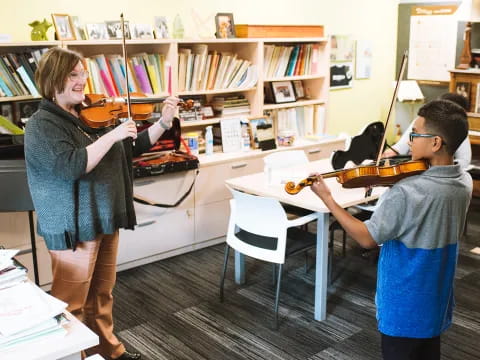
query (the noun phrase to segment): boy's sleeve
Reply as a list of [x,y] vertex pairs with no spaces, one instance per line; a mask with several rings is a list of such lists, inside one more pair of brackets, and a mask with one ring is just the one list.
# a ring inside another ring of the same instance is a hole
[[406,210],[405,206],[406,206],[405,196],[402,190],[398,187],[394,186],[385,193],[378,202],[378,206],[370,219],[364,222],[372,238],[379,244],[386,242],[386,241],[399,238],[406,229],[402,219],[402,214],[404,214]]

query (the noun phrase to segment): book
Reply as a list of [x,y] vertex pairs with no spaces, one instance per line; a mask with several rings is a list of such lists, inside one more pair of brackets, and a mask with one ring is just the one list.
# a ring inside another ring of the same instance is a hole
[[133,58],[132,56],[132,61],[135,74],[139,82],[140,87],[141,91],[145,94],[153,94],[153,92],[147,72],[142,60],[135,56]]

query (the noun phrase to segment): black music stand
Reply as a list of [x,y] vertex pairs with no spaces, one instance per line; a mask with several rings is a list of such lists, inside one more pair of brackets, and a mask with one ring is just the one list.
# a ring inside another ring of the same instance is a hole
[[27,180],[25,161],[22,159],[17,159],[13,160],[0,160],[0,184],[2,184],[2,191],[0,191],[0,212],[28,212],[30,234],[31,250],[23,250],[18,254],[32,253],[34,272],[35,283],[39,286],[39,277],[34,228],[33,215],[34,209],[29,190]]

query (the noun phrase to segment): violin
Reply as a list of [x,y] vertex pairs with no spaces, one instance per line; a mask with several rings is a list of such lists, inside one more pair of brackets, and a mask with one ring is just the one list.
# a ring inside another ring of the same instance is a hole
[[[85,94],[85,100],[82,104],[82,108],[80,111],[80,119],[88,126],[92,128],[98,128],[112,126],[117,124],[119,119],[125,118],[129,117],[128,110],[128,99],[123,97],[107,97],[102,94]],[[131,119],[139,121],[146,120],[151,117],[154,107],[154,103],[162,102],[165,98],[149,98],[140,93],[131,93],[130,103]],[[181,101],[177,104],[187,110],[193,107],[195,101],[191,100]]]
[[394,165],[385,165],[381,166],[373,165],[368,165],[334,171],[315,176],[310,176],[296,184],[291,181],[286,183],[285,188],[286,192],[292,195],[299,193],[302,189],[313,184],[319,177],[326,178],[336,177],[338,182],[345,188],[355,188],[373,186],[391,186],[402,179],[410,176],[419,174],[428,169],[429,165],[426,161],[422,160],[402,162]]
[[[80,111],[80,119],[87,125],[93,128],[108,127],[116,124],[120,118],[125,118],[135,120],[146,120],[151,117],[154,103],[162,102],[165,98],[147,98],[144,94],[134,93],[135,98],[131,98],[131,94],[129,90],[129,81],[128,70],[125,73],[125,84],[127,91],[126,98],[121,97],[109,98],[101,94],[89,94],[85,95],[85,100],[83,107]],[[124,17],[122,12],[120,16],[122,32],[122,45],[124,68],[127,69],[127,55]],[[195,101],[191,100],[178,102],[178,104],[188,110],[193,107]]]
[[[426,161],[422,160],[401,162],[395,165],[390,166],[390,163],[386,164],[381,163],[382,150],[385,146],[386,134],[385,130],[378,149],[377,159],[375,165],[358,166],[353,168],[343,169],[315,176],[311,176],[305,179],[300,181],[296,186],[294,182],[287,182],[285,189],[286,192],[293,195],[299,192],[307,186],[311,186],[320,177],[327,178],[336,177],[338,182],[345,188],[352,188],[376,186],[390,186],[402,179],[406,177],[419,174],[428,169],[429,165]],[[406,66],[407,52],[405,52],[402,61],[393,97],[390,106],[385,126],[386,130],[392,112],[393,106],[397,97],[400,81],[403,75]],[[339,158],[337,162],[341,162],[344,160]],[[371,133],[375,128],[369,130]],[[378,124],[374,126],[378,129]]]

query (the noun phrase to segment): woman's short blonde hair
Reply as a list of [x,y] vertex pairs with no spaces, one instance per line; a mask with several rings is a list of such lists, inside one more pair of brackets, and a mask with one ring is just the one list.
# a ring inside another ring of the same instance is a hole
[[57,47],[49,49],[42,57],[35,73],[35,81],[41,96],[49,100],[53,100],[56,92],[61,93],[65,90],[66,79],[78,63],[83,61],[83,57],[79,53],[69,50]]

